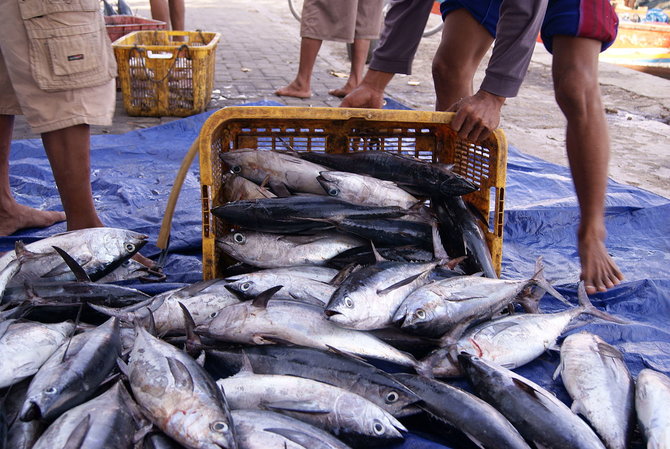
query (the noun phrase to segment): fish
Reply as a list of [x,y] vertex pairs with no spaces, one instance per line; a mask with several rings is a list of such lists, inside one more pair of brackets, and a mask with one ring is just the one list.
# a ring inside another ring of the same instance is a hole
[[98,283],[107,284],[124,281],[136,280],[144,277],[149,274],[149,268],[133,259],[128,259],[124,261],[116,268],[108,274],[97,280]]
[[0,361],[0,388],[5,388],[35,374],[42,365],[66,340],[73,333],[75,326],[73,322],[47,323],[9,320],[0,323]]
[[670,411],[668,407],[670,403],[670,378],[665,374],[645,367],[640,371],[637,378],[635,392],[635,406],[637,413],[637,419],[647,445],[647,449],[665,449],[670,447]]
[[328,319],[342,326],[363,330],[381,329],[392,325],[392,319],[397,309],[408,294],[426,282],[426,277],[434,267],[440,264],[439,260],[426,263],[407,263],[388,261],[382,261],[370,266],[364,267],[354,272],[344,280],[333,294],[325,310]]
[[477,395],[493,406],[505,416],[526,440],[535,443],[538,447],[582,449],[604,449],[605,447],[598,437],[585,421],[575,414],[549,391],[510,370],[471,354],[462,353],[457,356]]
[[103,324],[73,337],[68,343],[63,345],[50,356],[37,372],[30,383],[20,415],[20,420],[27,421],[38,419],[51,421],[65,411],[84,402],[91,397],[116,365],[116,359],[120,353],[121,345],[118,320],[113,317]]
[[322,186],[316,179],[320,172],[327,170],[323,166],[301,159],[289,154],[270,150],[260,150],[244,148],[231,151],[221,152],[219,155],[222,161],[229,167],[230,171],[258,184],[266,183],[273,192],[280,196],[286,196],[291,192],[309,193],[323,195],[324,191]]
[[404,438],[400,432],[407,432],[406,428],[390,414],[365,398],[342,388],[311,379],[294,376],[271,374],[256,374],[249,370],[244,369],[233,376],[217,380],[217,385],[224,390],[231,410],[258,409],[265,409],[292,416],[320,428],[326,430],[344,440],[359,443],[398,440]]
[[65,412],[56,419],[45,431],[34,445],[32,449],[68,449],[72,448],[83,449],[126,449],[132,446],[136,429],[134,415],[127,404],[133,402],[121,381],[116,383],[104,393]]
[[550,348],[556,345],[556,341],[573,319],[582,314],[589,314],[610,321],[625,325],[626,321],[599,310],[592,305],[587,295],[582,280],[578,287],[579,306],[558,313],[538,314],[528,313],[511,315],[484,322],[469,329],[454,343],[449,343],[430,354],[419,362],[419,369],[421,373],[438,377],[459,376],[460,370],[453,360],[453,354],[467,353],[478,356],[483,360],[490,361],[509,369],[514,369],[534,360]]
[[27,378],[18,383],[14,384],[5,392],[4,405],[0,402],[0,408],[5,410],[9,427],[7,431],[6,445],[3,447],[14,449],[31,449],[39,437],[46,427],[42,422],[35,420],[28,422],[20,421],[19,416],[27,391],[31,379]]
[[398,324],[407,331],[435,337],[443,335],[454,328],[457,334],[451,336],[457,339],[459,334],[471,324],[489,319],[514,302],[520,302],[530,311],[537,313],[539,311],[534,297],[527,298],[521,294],[530,287],[538,286],[563,302],[569,304],[565,298],[550,285],[544,277],[542,259],[538,258],[533,276],[529,279],[495,279],[473,275],[449,278],[429,283],[416,289],[407,296],[394,315],[393,322]]
[[311,279],[298,275],[299,269],[291,270],[283,270],[279,272],[275,269],[267,269],[225,278],[228,288],[248,299],[252,299],[270,288],[281,285],[281,289],[274,294],[273,299],[302,300],[310,301],[315,300],[325,306],[337,287],[327,283]]
[[220,377],[232,376],[242,370],[246,359],[250,365],[253,372],[259,374],[278,374],[308,378],[346,389],[363,397],[383,408],[397,418],[417,413],[413,405],[419,401],[419,397],[388,373],[356,357],[352,357],[333,349],[325,350],[296,346],[264,345],[238,348],[208,350],[205,365],[209,372]]
[[432,379],[408,373],[398,373],[393,376],[404,384],[418,395],[421,399],[420,407],[432,416],[441,422],[449,424],[462,432],[479,447],[485,448],[508,449],[531,449],[513,425],[499,412],[491,405],[474,395],[454,386]]
[[240,443],[239,444],[240,449],[267,449],[271,448],[294,449],[350,449],[350,447],[325,431],[294,418],[270,411],[256,410],[232,410],[232,415]]
[[312,235],[284,235],[240,230],[222,236],[216,239],[216,246],[226,254],[239,261],[259,268],[275,268],[304,265],[325,265],[329,259],[346,250],[365,245],[365,241],[356,237],[334,232],[325,232]]
[[241,176],[231,173],[226,173],[222,175],[220,194],[219,192],[219,204],[223,203],[242,200],[250,200],[262,198],[273,198],[277,196],[267,189]]
[[91,281],[96,281],[111,272],[122,263],[134,255],[146,244],[148,236],[133,231],[115,228],[101,227],[70,231],[50,236],[24,246],[19,244],[16,251],[8,252],[0,258],[0,271],[4,269],[10,262],[18,257],[22,259],[21,269],[13,277],[7,286],[19,286],[26,282],[68,280],[76,280],[75,276],[61,256],[53,247],[59,248],[69,255],[84,269]]
[[394,182],[383,180],[370,176],[340,171],[322,171],[316,179],[322,185],[324,190],[328,195],[354,204],[374,206],[397,206],[405,209],[409,209],[420,203],[419,199],[397,186]]
[[143,327],[136,327],[137,336],[130,354],[126,371],[135,400],[143,409],[150,420],[167,435],[189,448],[212,448],[237,449],[232,419],[223,394],[209,374],[192,358],[184,352],[150,334]]
[[635,423],[634,401],[635,397],[635,385],[620,351],[596,335],[584,331],[567,336],[561,345],[560,352],[560,363],[554,377],[560,375],[564,385],[573,401],[571,408],[572,411],[585,417],[600,437],[608,449],[625,449],[629,446]]
[[228,307],[206,325],[197,326],[196,332],[215,339],[229,342],[262,345],[288,342],[292,344],[325,350],[332,348],[342,352],[389,362],[404,366],[413,366],[416,362],[413,357],[396,349],[373,336],[361,331],[343,328],[326,319],[321,306],[296,301],[270,300],[272,291],[278,286],[252,300]]
[[360,151],[343,154],[309,152],[297,153],[300,158],[337,170],[369,175],[384,180],[392,181],[411,193],[424,196],[440,195],[453,196],[464,195],[478,190],[478,186],[460,175],[452,171],[448,165],[437,163],[433,163],[404,155],[378,150],[380,151]]
[[431,224],[421,221],[397,218],[376,218],[336,217],[323,220],[323,222],[331,224],[338,231],[357,236],[362,239],[372,242],[375,246],[388,247],[413,247],[419,249],[433,249],[433,236]]

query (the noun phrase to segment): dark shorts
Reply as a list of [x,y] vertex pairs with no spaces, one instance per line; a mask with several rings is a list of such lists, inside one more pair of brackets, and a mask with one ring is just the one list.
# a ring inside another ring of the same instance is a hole
[[[542,41],[549,52],[552,51],[553,36],[564,35],[593,39],[602,42],[601,52],[610,47],[616,38],[618,27],[618,18],[609,0],[549,0],[547,10],[541,30]],[[495,38],[501,0],[446,0],[441,3],[441,10],[443,18],[448,14],[457,9],[464,8]]]

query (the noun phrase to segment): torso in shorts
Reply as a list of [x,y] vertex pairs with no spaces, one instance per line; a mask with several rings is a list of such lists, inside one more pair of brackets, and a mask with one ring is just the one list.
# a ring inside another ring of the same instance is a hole
[[[553,35],[565,35],[593,39],[602,42],[602,51],[608,48],[615,40],[618,28],[618,18],[614,9],[608,0],[549,0],[541,31],[542,40],[548,51],[552,52]],[[441,10],[443,17],[456,9],[465,8],[494,38],[496,35],[496,27],[499,17],[499,11],[502,0],[446,0],[441,3]],[[534,1],[532,0],[519,0],[523,1]]]

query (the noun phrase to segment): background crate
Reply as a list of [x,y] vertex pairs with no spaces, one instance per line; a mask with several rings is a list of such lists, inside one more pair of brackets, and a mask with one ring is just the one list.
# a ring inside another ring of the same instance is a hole
[[460,139],[448,125],[454,113],[391,110],[330,108],[256,107],[225,107],[213,114],[204,124],[199,137],[199,147],[203,224],[202,232],[203,246],[203,279],[220,277],[223,269],[231,263],[226,255],[216,248],[215,239],[231,230],[227,224],[210,213],[211,208],[220,205],[219,194],[222,176],[228,169],[218,154],[244,148],[255,148],[262,150],[292,148],[297,151],[307,151],[341,153],[371,150],[385,150],[419,158],[426,161],[453,164],[453,170],[478,186],[479,190],[463,197],[481,210],[483,217],[489,217],[489,224],[485,234],[492,256],[494,265],[499,275],[501,270],[505,178],[506,174],[507,143],[503,132],[499,130],[479,146]]
[[132,15],[115,15],[111,16],[105,16],[106,30],[112,42],[134,31],[159,30],[166,30],[167,26],[166,22]]
[[118,66],[119,78],[125,110],[131,116],[175,116],[184,117],[203,112],[209,102],[213,88],[215,67],[215,51],[220,37],[219,33],[199,31],[136,31],[114,42],[113,46]]

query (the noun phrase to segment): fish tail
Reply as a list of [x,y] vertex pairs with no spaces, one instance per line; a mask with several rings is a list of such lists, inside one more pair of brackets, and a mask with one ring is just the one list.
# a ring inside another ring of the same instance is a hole
[[585,289],[584,281],[580,281],[578,288],[578,297],[579,305],[582,310],[582,313],[591,314],[589,315],[595,316],[604,320],[613,322],[621,324],[629,324],[629,322],[623,319],[617,317],[599,309],[594,306],[589,299]]
[[[544,291],[560,301],[567,305],[572,306],[572,304],[562,295],[556,290],[551,285],[546,279],[544,275],[544,266],[541,257],[538,257],[536,264],[536,269],[535,273],[531,279],[532,284],[537,286],[544,290]],[[538,295],[537,301],[539,302],[541,295]]]

